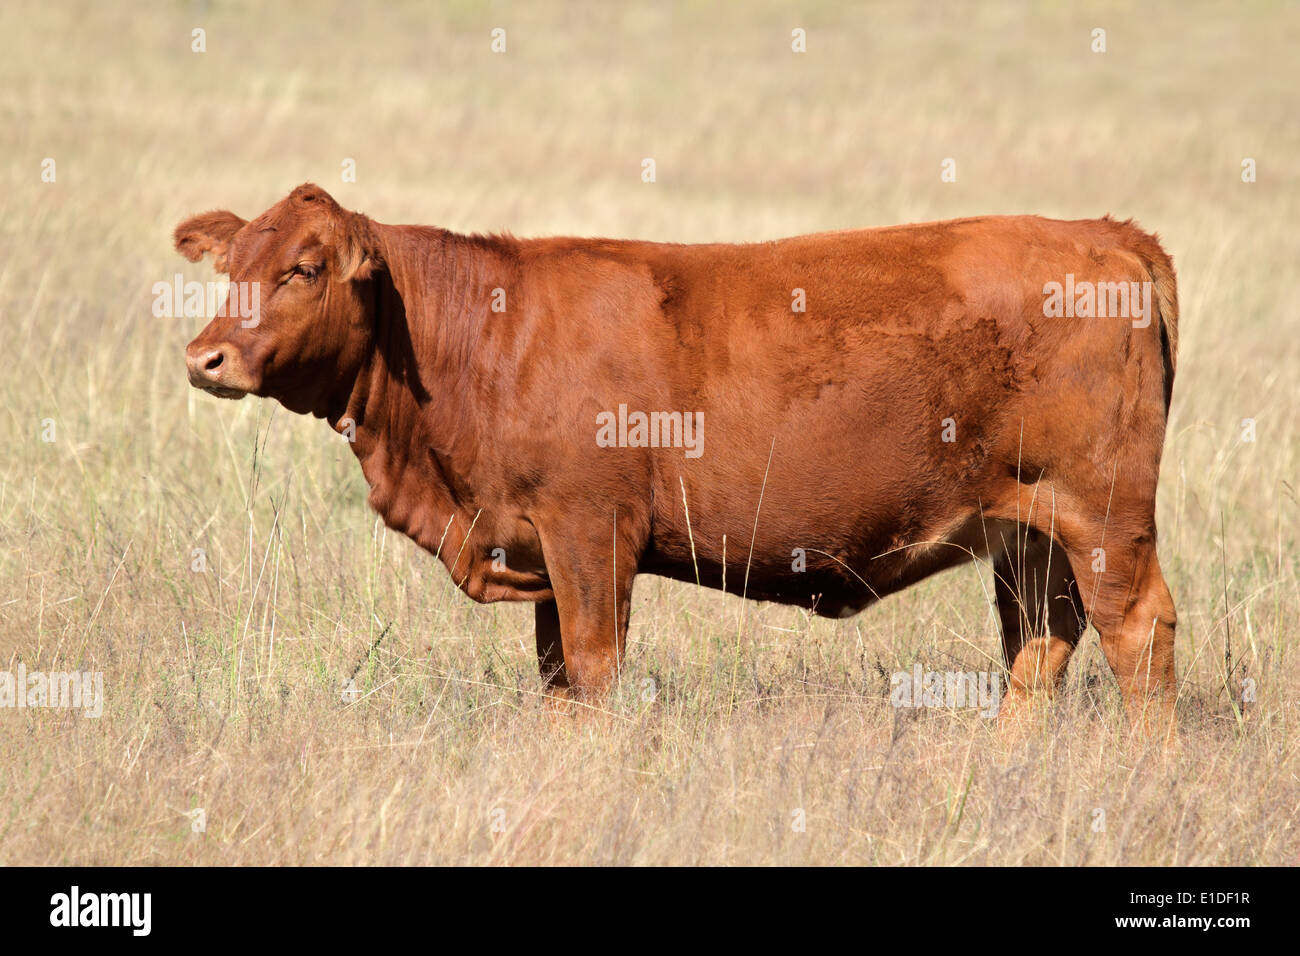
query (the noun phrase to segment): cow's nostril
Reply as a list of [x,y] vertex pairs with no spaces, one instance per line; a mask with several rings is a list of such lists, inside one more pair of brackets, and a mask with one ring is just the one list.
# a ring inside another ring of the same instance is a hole
[[222,352],[218,351],[209,355],[207,360],[204,365],[204,370],[208,372],[214,371],[220,367],[224,360],[224,356]]

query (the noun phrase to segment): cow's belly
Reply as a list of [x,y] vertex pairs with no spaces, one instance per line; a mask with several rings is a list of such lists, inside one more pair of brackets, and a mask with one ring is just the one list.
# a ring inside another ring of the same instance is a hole
[[725,565],[719,552],[697,545],[694,555],[684,559],[676,546],[662,547],[657,538],[642,564],[643,571],[760,600],[803,607],[830,618],[851,617],[882,598],[939,572],[1001,553],[1014,538],[1014,526],[1007,522],[981,520],[977,506],[935,514],[929,527],[908,540],[899,539],[896,523],[888,534],[870,526],[849,523],[835,526],[828,535],[844,544],[822,548],[806,536],[790,537],[786,545],[772,546],[773,536],[758,535],[752,555],[749,549],[749,535],[728,540]]

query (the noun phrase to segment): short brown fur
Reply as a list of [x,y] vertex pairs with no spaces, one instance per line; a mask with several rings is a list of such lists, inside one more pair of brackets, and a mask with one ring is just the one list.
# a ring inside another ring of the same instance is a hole
[[[1177,291],[1172,263],[1157,241],[1128,221],[993,217],[821,234],[753,244],[684,245],[596,239],[462,236],[439,228],[384,225],[344,209],[309,183],[250,223],[224,211],[192,218],[176,228],[176,248],[193,261],[210,251],[235,282],[261,283],[261,316],[251,328],[235,317],[214,319],[186,350],[192,383],[222,396],[265,395],[351,435],[378,514],[442,560],[458,586],[476,601],[536,601],[538,663],[551,694],[591,697],[607,690],[620,668],[635,574],[665,575],[842,617],[942,569],[984,555],[994,562],[1013,706],[1058,683],[1086,622],[1095,626],[1133,717],[1172,718],[1174,607],[1156,556],[1155,495],[1177,352]],[[1077,281],[1151,283],[1154,316],[1146,327],[1123,319],[1045,316],[1044,287],[1069,273]],[[703,454],[692,458],[680,447],[600,447],[597,414],[629,410],[703,413]],[[800,289],[807,311],[793,310]]]

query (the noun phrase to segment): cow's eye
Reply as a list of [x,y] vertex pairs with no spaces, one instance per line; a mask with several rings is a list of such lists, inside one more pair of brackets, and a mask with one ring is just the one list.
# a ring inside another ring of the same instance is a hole
[[308,281],[314,280],[317,276],[319,271],[319,267],[313,264],[307,263],[299,263],[293,270],[293,276],[302,278]]

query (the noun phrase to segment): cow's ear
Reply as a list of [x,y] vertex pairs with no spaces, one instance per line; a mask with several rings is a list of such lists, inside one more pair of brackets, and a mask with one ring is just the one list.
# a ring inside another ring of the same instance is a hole
[[174,239],[176,249],[191,262],[198,262],[206,252],[211,252],[214,257],[214,268],[219,272],[228,272],[227,255],[231,241],[236,233],[247,224],[245,220],[228,211],[221,210],[198,215],[182,222],[175,228]]
[[383,270],[383,262],[373,254],[363,253],[354,267],[350,262],[344,265],[341,275],[344,281],[366,281]]
[[371,278],[377,273],[383,271],[384,265],[380,255],[370,221],[363,216],[353,214],[343,229],[339,251],[339,276],[342,281],[363,281]]

